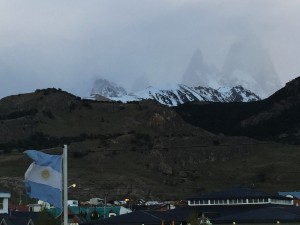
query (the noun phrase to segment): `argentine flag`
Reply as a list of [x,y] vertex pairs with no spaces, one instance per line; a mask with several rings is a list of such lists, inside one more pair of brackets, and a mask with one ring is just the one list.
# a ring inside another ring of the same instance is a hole
[[49,203],[58,208],[62,208],[62,155],[51,155],[47,154],[34,150],[28,150],[24,152],[35,161],[30,165],[25,174],[25,186],[27,194],[32,198],[36,198],[44,201]]

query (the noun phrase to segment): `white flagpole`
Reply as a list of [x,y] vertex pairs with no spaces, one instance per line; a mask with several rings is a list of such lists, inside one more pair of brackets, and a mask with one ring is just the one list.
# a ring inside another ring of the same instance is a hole
[[63,152],[63,189],[64,193],[63,202],[63,210],[64,214],[63,215],[64,220],[64,225],[68,225],[68,188],[67,171],[67,145],[64,145]]

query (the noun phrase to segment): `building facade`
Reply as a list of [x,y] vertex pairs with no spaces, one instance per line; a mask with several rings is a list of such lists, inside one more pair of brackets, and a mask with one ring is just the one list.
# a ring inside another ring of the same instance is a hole
[[11,196],[10,192],[4,191],[5,190],[0,190],[0,214],[8,213],[8,201]]
[[279,195],[271,195],[264,192],[259,191],[249,188],[235,188],[224,191],[211,193],[194,197],[188,198],[188,206],[198,206],[221,205],[254,205],[266,204],[289,205],[293,205],[293,199],[285,196]]

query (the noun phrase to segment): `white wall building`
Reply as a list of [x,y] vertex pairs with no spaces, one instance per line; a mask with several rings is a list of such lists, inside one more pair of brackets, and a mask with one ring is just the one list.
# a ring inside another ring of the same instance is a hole
[[77,200],[68,200],[68,206],[70,206],[74,207],[74,206],[78,207],[79,205],[79,201]]
[[293,199],[284,196],[268,194],[264,192],[255,190],[251,188],[234,188],[223,191],[210,193],[194,197],[188,198],[188,206],[199,206],[222,205],[258,205],[266,204],[289,205],[293,205]]
[[0,191],[0,214],[7,213],[8,213],[8,201],[11,196],[10,192],[5,191],[1,190]]

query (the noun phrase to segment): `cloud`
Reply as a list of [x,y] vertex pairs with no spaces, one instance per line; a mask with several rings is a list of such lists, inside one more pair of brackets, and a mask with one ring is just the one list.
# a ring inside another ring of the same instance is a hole
[[45,1],[31,0],[26,1],[4,0],[0,2],[0,77],[5,86],[0,91],[0,97],[12,94],[33,91],[38,88],[53,87],[59,87],[78,95],[85,96],[91,91],[93,81],[99,76],[113,81],[129,90],[139,77],[146,77],[150,84],[155,85],[161,83],[175,83],[180,81],[193,53],[197,48],[201,50],[206,61],[210,64],[214,64],[221,68],[231,45],[245,36],[255,34],[269,52],[274,65],[281,80],[285,82],[296,76],[300,68],[298,61],[299,43],[300,36],[299,13],[300,2],[289,0],[282,1],[278,0],[220,0],[216,1],[206,0],[163,0],[159,1],[145,0],[88,0]]

